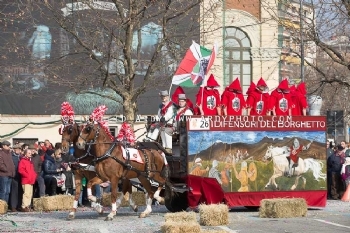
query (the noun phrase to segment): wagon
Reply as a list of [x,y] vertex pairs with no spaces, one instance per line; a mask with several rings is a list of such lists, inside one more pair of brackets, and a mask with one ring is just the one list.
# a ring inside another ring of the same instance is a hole
[[180,131],[173,144],[173,155],[166,156],[169,166],[171,187],[167,186],[165,193],[173,195],[165,195],[165,204],[168,210],[174,212],[196,207],[202,203],[211,204],[225,202],[230,208],[235,206],[258,207],[262,199],[271,198],[304,198],[310,207],[325,207],[327,198],[326,165],[326,117],[322,116],[190,116],[182,119]]

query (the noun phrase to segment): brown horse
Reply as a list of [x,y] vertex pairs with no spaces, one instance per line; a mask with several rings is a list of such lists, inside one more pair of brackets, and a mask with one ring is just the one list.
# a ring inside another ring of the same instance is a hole
[[[77,140],[79,136],[80,131],[79,127],[77,123],[64,125],[62,132],[62,146],[61,146],[63,153],[68,153],[70,145],[73,144],[74,148],[74,156],[77,162],[75,165],[76,169],[73,169],[75,180],[76,189],[73,207],[67,218],[68,219],[74,219],[78,203],[78,201],[81,191],[81,181],[84,176],[88,181],[87,187],[88,191],[91,195],[88,196],[89,200],[93,202],[92,204],[99,213],[103,213],[103,207],[98,203],[94,203],[97,201],[96,197],[92,196],[92,192],[91,190],[93,186],[97,184],[101,184],[103,181],[99,178],[96,175],[95,169],[93,165],[93,161],[94,157],[91,153],[91,148],[79,149],[76,145]],[[123,193],[129,192],[129,203],[131,207],[136,213],[138,209],[137,205],[133,202],[131,194],[132,190],[132,186],[129,180],[123,182]]]
[[[116,214],[117,210],[121,203],[116,201],[117,195],[116,188],[118,183],[121,178],[127,179],[138,178],[144,188],[147,191],[146,210],[140,214],[140,217],[145,217],[151,213],[152,209],[151,207],[153,198],[154,198],[161,203],[165,202],[163,198],[159,196],[161,190],[167,179],[168,173],[168,168],[165,156],[164,154],[160,154],[157,150],[151,149],[136,150],[142,159],[142,163],[123,158],[123,146],[120,142],[113,140],[109,132],[99,123],[93,123],[89,122],[83,128],[76,144],[79,148],[84,149],[87,144],[91,144],[95,152],[96,159],[95,157],[96,165],[95,167],[97,175],[104,181],[110,180],[112,191],[111,197],[112,205],[112,212],[107,216],[106,220],[112,220]],[[151,185],[150,180],[154,180],[160,184],[156,192],[153,191]]]

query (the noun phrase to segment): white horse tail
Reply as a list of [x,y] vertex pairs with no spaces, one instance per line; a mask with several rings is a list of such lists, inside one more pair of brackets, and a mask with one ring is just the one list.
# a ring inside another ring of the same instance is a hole
[[304,160],[305,166],[305,172],[307,172],[310,168],[313,173],[313,175],[316,181],[319,181],[317,180],[321,179],[325,180],[327,176],[326,175],[326,174],[322,172],[323,164],[321,161],[313,159],[314,158],[308,158]]

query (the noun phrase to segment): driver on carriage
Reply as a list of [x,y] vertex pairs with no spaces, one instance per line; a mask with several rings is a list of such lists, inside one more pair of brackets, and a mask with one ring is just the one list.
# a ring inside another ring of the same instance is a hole
[[166,91],[161,91],[159,94],[161,98],[162,102],[159,106],[158,114],[159,122],[157,122],[151,125],[150,129],[147,135],[147,140],[157,141],[158,136],[160,131],[161,141],[162,139],[162,145],[168,153],[172,153],[172,139],[174,118],[176,111],[175,107],[173,103],[169,98],[169,93],[165,90]]
[[299,153],[303,151],[308,150],[312,142],[305,146],[301,145],[300,144],[297,138],[295,138],[294,140],[293,147],[292,145],[289,149],[290,154],[287,158],[289,162],[289,166],[288,177],[292,176],[294,172],[293,169],[294,168],[298,166],[299,154]]

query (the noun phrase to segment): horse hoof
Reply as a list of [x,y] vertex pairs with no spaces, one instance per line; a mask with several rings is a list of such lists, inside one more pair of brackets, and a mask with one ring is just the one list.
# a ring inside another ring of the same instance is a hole
[[66,219],[69,220],[73,220],[75,217],[75,215],[73,214],[69,214]]
[[107,216],[104,221],[112,221],[113,219],[113,217],[111,217]]
[[140,218],[144,218],[148,216],[149,215],[145,213],[141,213],[139,217]]

